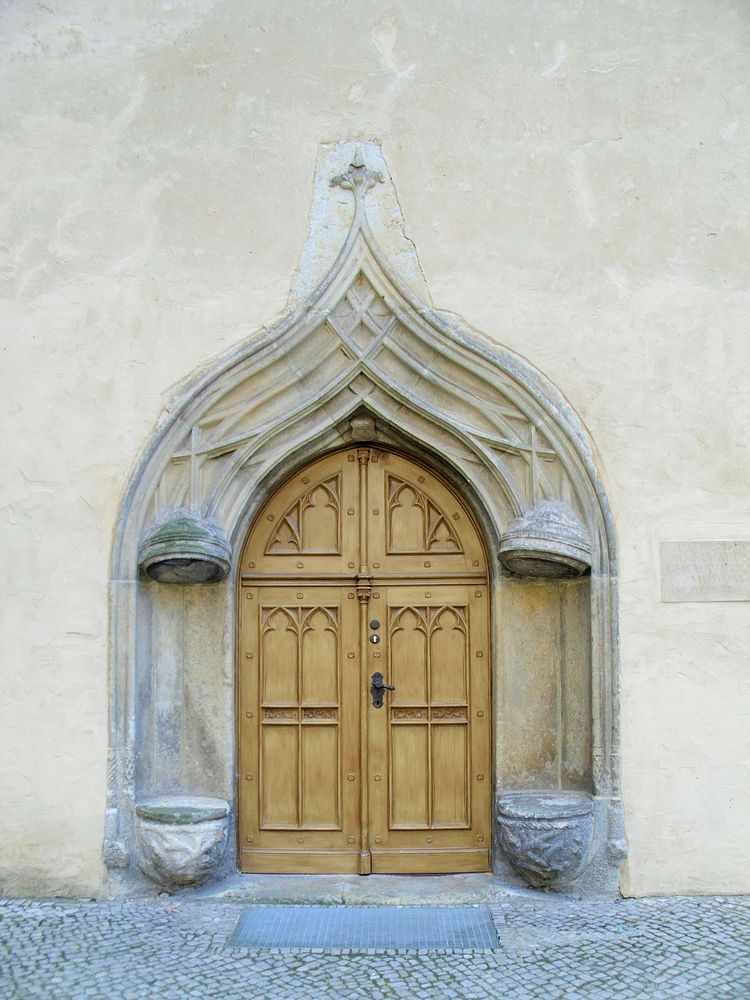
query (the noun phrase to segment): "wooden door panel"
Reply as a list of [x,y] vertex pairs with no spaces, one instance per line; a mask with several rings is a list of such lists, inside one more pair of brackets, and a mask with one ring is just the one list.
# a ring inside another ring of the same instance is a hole
[[486,666],[488,660],[487,585],[457,586],[430,583],[419,586],[391,586],[380,591],[371,611],[388,622],[383,644],[376,647],[380,670],[397,689],[387,696],[383,709],[370,709],[370,805],[373,872],[422,872],[488,870],[491,833],[490,692]]
[[341,530],[340,505],[342,497],[342,475],[338,474],[316,480],[313,485],[300,493],[281,517],[278,524],[271,533],[266,549],[266,555],[291,554],[341,554]]
[[[300,673],[301,705],[319,708],[326,705],[337,706],[339,701],[340,667],[338,652],[339,608],[328,608],[319,606],[307,612],[301,621],[300,636]],[[316,716],[321,719],[336,717],[323,715]]]
[[428,704],[428,660],[427,651],[428,639],[424,607],[411,607],[407,605],[397,610],[389,616],[388,625],[390,680],[396,689],[389,698],[392,706]]
[[345,575],[353,571],[349,563],[357,553],[359,542],[359,478],[356,454],[351,451],[328,456],[314,463],[285,483],[264,507],[257,520],[243,554],[242,571],[259,577],[295,578],[335,573]]
[[298,683],[299,677],[298,656],[299,648],[298,623],[296,609],[273,605],[264,609],[264,619],[261,626],[261,654],[258,666],[260,671],[262,698],[264,705],[296,705],[298,701]]
[[430,700],[433,705],[445,704],[450,706],[466,704],[468,697],[468,653],[467,646],[468,638],[465,606],[456,605],[432,609],[429,618],[430,674]]
[[430,728],[430,756],[432,811],[432,828],[468,828],[471,824],[471,815],[469,795],[470,780],[469,775],[470,752],[468,726],[466,718],[460,723],[447,722],[437,725],[433,714],[433,724]]
[[340,801],[340,746],[338,726],[334,724],[310,722],[301,727],[300,736],[302,744],[300,753],[302,776],[301,788],[302,826],[306,829],[321,828],[319,829],[341,829]]
[[377,461],[371,462],[368,472],[368,512],[370,519],[368,536],[372,571],[382,577],[395,574],[407,581],[419,576],[461,575],[467,573],[480,577],[486,574],[486,559],[478,530],[470,513],[453,491],[437,476],[402,456],[387,452],[378,452]]
[[428,790],[429,774],[429,732],[427,724],[400,724],[392,726],[389,735],[388,755],[390,760],[388,771],[389,805],[389,829],[400,829],[429,828],[430,795]]
[[260,829],[295,829],[300,825],[299,806],[299,728],[296,722],[287,726],[280,720],[274,718],[272,713],[271,717],[266,716],[262,721],[260,743],[260,786],[261,794]]
[[240,719],[240,788],[241,867],[243,871],[357,871],[359,847],[358,718],[359,679],[357,607],[341,587],[246,587],[242,588]]

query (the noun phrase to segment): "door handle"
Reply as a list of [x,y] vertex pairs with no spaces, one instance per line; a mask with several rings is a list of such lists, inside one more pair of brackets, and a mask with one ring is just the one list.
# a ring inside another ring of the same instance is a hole
[[395,686],[384,683],[382,672],[375,672],[372,676],[371,683],[372,705],[376,708],[381,708],[383,704],[384,693],[386,690],[395,691]]

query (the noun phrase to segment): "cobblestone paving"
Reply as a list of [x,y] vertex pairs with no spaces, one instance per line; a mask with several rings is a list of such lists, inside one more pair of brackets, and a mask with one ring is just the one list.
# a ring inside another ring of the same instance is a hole
[[445,998],[507,1000],[541,998],[545,1000],[679,998],[748,1000],[750,996],[750,898],[691,898],[595,902],[528,894],[490,905],[502,947],[497,952],[379,952],[267,951],[229,948],[226,941],[245,905],[234,903],[200,903],[163,899],[153,902],[0,901],[0,998],[165,1000],[199,997],[214,1000],[327,1000],[331,998]]

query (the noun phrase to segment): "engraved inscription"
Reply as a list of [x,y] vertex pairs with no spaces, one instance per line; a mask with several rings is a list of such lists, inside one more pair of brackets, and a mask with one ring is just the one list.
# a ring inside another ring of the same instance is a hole
[[661,566],[661,602],[750,602],[750,540],[663,541],[660,546]]

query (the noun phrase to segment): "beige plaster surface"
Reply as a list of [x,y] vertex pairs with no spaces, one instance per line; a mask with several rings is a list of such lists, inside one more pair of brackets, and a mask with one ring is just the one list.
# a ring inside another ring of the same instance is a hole
[[[658,569],[660,541],[748,538],[750,384],[748,210],[748,82],[750,11],[742,0],[516,2],[421,0],[391,4],[304,2],[34,3],[4,5],[0,22],[2,382],[2,674],[0,888],[12,893],[100,893],[107,740],[107,593],[114,520],[130,470],[178,382],[282,312],[297,270],[309,223],[314,167],[321,145],[351,138],[380,140],[433,303],[531,360],[566,394],[596,442],[619,536],[622,652],[623,795],[630,852],[622,883],[625,893],[749,892],[750,604],[661,604]],[[396,232],[390,250],[408,256]]]

